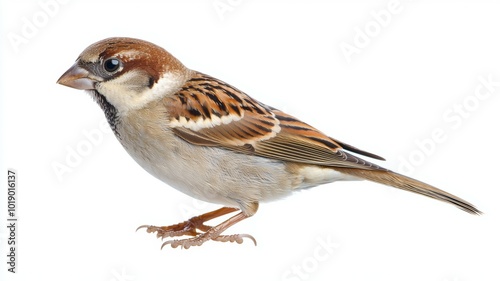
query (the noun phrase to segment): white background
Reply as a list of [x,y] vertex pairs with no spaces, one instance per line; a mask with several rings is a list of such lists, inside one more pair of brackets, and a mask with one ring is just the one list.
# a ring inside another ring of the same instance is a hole
[[[500,82],[500,6],[492,1],[328,1],[172,1],[67,1],[42,0],[36,1],[1,1],[1,175],[4,182],[7,168],[16,168],[19,176],[18,199],[18,273],[10,274],[5,267],[7,228],[1,227],[1,280],[265,280],[418,280],[437,281],[500,280],[500,214],[499,199],[500,87],[498,83],[487,93],[479,77]],[[227,233],[250,233],[258,240],[257,248],[249,240],[241,245],[210,242],[188,250],[160,248],[161,241],[143,231],[134,231],[141,224],[169,225],[219,207],[195,201],[148,175],[125,152],[108,129],[102,130],[99,124],[105,119],[99,107],[84,93],[54,83],[87,45],[109,36],[129,36],[151,41],[167,49],[187,66],[222,79],[262,101],[298,117],[334,137],[387,158],[383,165],[430,183],[470,201],[486,214],[475,217],[444,203],[369,182],[338,182],[303,191],[278,202],[262,204],[257,215],[229,229]],[[1,183],[1,218],[6,218],[6,184]],[[340,46],[356,48],[356,53],[346,56]],[[444,136],[430,143],[434,130],[440,130]],[[53,167],[68,167],[58,176]],[[78,149],[86,155],[72,155]],[[479,87],[480,99],[473,95]],[[86,135],[93,134],[93,144]]]

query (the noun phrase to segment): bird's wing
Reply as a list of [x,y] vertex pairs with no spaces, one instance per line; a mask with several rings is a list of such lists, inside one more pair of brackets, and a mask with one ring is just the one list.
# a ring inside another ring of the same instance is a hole
[[345,151],[346,150],[377,159],[383,160],[383,158],[330,138],[311,126],[285,113],[260,103],[233,87],[217,79],[197,72],[177,93],[164,99],[164,105],[168,107],[169,117],[169,125],[177,136],[194,145],[211,146],[219,147],[243,153],[286,161],[334,167],[357,168],[371,170],[385,170],[385,169],[355,156]]
[[350,154],[345,150],[377,159],[384,160],[381,157],[361,150],[328,137],[316,129],[305,123],[276,109],[269,107],[254,100],[242,92],[221,81],[203,74],[197,73],[181,90],[174,95],[164,99],[164,106],[168,107],[169,117],[169,125],[175,134],[186,141],[194,145],[219,147],[232,150],[237,152],[280,160],[331,167],[340,172],[423,195],[450,203],[470,213],[477,214],[482,213],[471,204],[462,199],[444,191],[424,183],[388,170]]

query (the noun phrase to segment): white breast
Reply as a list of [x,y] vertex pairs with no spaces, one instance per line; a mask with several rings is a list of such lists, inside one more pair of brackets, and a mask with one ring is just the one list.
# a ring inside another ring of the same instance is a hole
[[295,169],[288,169],[286,164],[281,161],[250,155],[243,154],[220,148],[193,145],[175,136],[167,121],[168,117],[163,110],[149,108],[130,112],[127,116],[122,116],[117,130],[120,135],[120,141],[126,150],[138,164],[155,177],[189,196],[208,202],[238,207],[243,209],[255,202],[270,201],[289,195],[295,189],[311,187],[338,180],[356,180],[356,177],[343,174],[331,169],[314,166],[306,166]]
[[291,194],[300,176],[291,174],[285,170],[285,164],[280,161],[254,156],[237,153],[221,148],[192,145],[174,135],[169,126],[159,126],[161,117],[157,116],[143,115],[139,118],[130,114],[122,118],[118,130],[123,146],[136,162],[152,175],[180,191],[192,197],[209,202],[242,208],[249,203],[273,200]]

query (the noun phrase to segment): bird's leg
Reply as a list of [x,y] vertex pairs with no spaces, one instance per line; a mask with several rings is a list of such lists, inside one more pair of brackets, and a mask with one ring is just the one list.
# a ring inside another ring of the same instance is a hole
[[183,239],[179,240],[169,240],[162,244],[162,248],[167,245],[169,245],[173,248],[179,247],[187,249],[193,246],[198,246],[202,245],[205,241],[212,240],[222,242],[236,242],[240,245],[243,241],[243,238],[247,238],[251,239],[256,246],[256,241],[251,235],[245,234],[221,235],[221,233],[231,226],[251,216],[241,212],[236,215],[232,217],[218,225],[210,228],[203,233],[199,234],[192,238]]
[[146,228],[147,233],[157,232],[157,237],[161,237],[162,239],[168,237],[174,237],[186,235],[191,236],[196,236],[200,234],[197,230],[204,232],[208,231],[213,228],[204,224],[206,222],[215,218],[234,212],[238,210],[237,208],[224,207],[211,212],[210,212],[191,218],[188,220],[175,225],[167,226],[161,226],[161,227],[150,225],[143,225],[137,228],[136,231],[142,228]]

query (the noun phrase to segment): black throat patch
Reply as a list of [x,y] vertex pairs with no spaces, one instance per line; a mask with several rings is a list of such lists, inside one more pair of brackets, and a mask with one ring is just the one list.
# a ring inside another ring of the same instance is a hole
[[93,98],[99,105],[103,111],[108,122],[115,135],[120,139],[120,135],[117,131],[117,127],[120,122],[120,119],[114,106],[108,102],[106,98],[95,90],[90,91],[90,93]]

